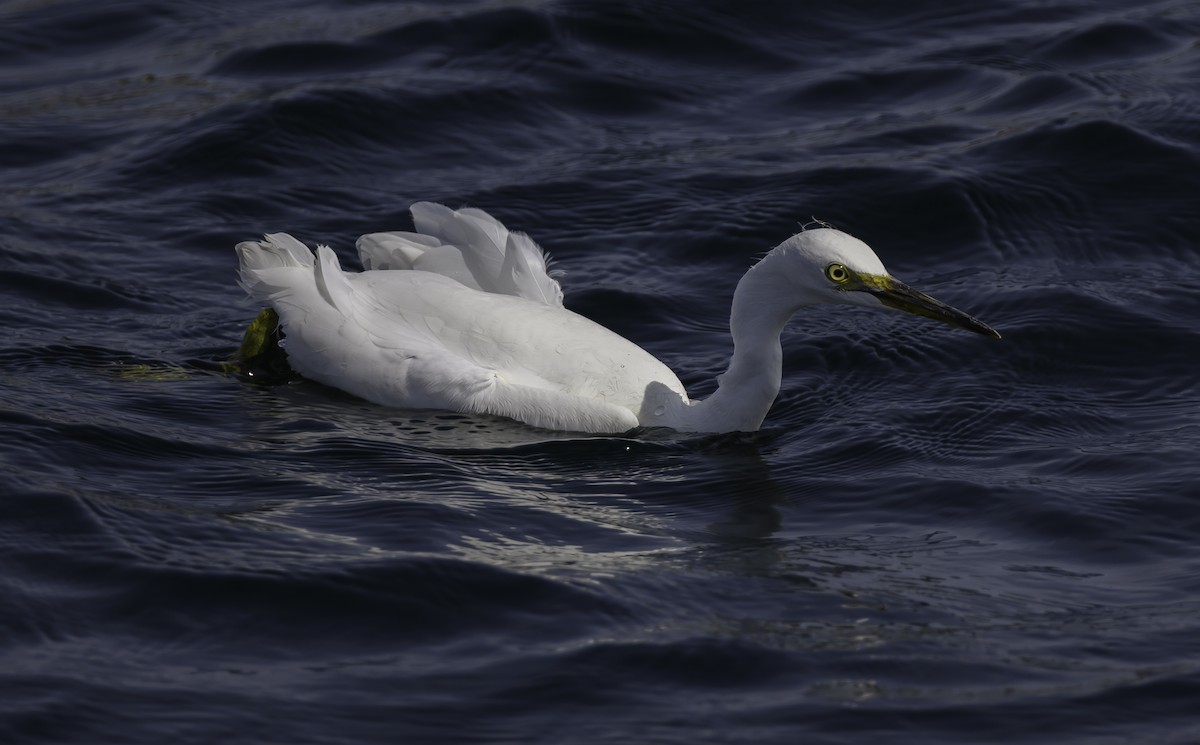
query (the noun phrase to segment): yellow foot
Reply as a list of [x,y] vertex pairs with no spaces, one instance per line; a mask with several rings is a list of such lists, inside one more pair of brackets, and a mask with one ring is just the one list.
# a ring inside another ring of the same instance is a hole
[[269,384],[285,382],[296,376],[288,363],[286,353],[279,343],[283,336],[278,316],[272,308],[266,308],[250,323],[245,332],[239,350],[222,365],[225,372],[244,375],[257,381]]

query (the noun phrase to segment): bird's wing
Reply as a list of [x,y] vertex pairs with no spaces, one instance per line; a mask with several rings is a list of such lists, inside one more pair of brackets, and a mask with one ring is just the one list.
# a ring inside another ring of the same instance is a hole
[[493,378],[490,386],[475,393],[471,408],[459,409],[503,416],[534,426],[552,430],[594,433],[622,433],[639,426],[640,422],[632,411],[597,399],[591,399],[557,391],[510,383],[498,377]]
[[637,415],[628,408],[594,398],[565,391],[502,350],[503,343],[487,335],[483,327],[471,321],[472,308],[487,307],[489,319],[521,317],[521,325],[538,326],[537,315],[526,318],[530,306],[514,299],[494,298],[483,303],[485,296],[434,274],[417,272],[398,274],[370,273],[340,275],[357,294],[356,322],[373,344],[395,365],[399,359],[404,367],[407,404],[503,416],[548,429],[600,433],[624,432],[639,425]]
[[557,390],[526,371],[504,370],[479,361],[470,346],[476,338],[471,328],[456,328],[465,321],[443,311],[464,305],[479,293],[440,275],[423,272],[369,272],[351,275],[342,271],[332,249],[319,245],[315,259],[305,246],[289,236],[273,235],[266,241],[240,244],[243,283],[254,297],[277,308],[286,333],[285,348],[295,369],[307,377],[380,404],[414,408],[441,408],[463,412],[503,416],[548,429],[603,433],[624,432],[639,425],[636,415],[627,408]]
[[[548,269],[548,259],[540,247],[524,233],[510,231],[501,223],[482,210],[466,208],[455,211],[437,203],[417,202],[410,207],[416,228],[419,232],[458,249],[464,265],[479,288],[487,292],[517,296],[547,305],[561,307],[563,294],[560,285]],[[431,264],[430,270],[441,272]]]

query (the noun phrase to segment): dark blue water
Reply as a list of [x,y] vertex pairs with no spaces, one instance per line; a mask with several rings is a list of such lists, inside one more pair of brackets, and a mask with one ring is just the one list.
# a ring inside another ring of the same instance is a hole
[[[1200,743],[1200,7],[1191,2],[468,2],[93,2],[0,2],[0,741],[16,743]],[[481,207],[540,241],[558,259],[569,306],[637,341],[675,368],[697,396],[709,392],[728,355],[727,303],[743,269],[814,216],[870,242],[894,274],[997,327],[999,342],[900,314],[841,308],[804,311],[785,332],[785,385],[763,431],[754,435],[582,437],[541,431],[503,420],[383,409],[309,382],[263,387],[220,371],[256,310],[236,287],[233,243],[280,229],[337,248],[348,266],[359,233],[409,227],[406,206],[421,199]]]

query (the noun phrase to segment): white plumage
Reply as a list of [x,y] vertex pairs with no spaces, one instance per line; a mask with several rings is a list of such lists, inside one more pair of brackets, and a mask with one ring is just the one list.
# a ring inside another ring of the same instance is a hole
[[[997,336],[990,328],[893,280],[867,245],[834,229],[814,229],[797,234],[768,254],[739,283],[730,322],[736,349],[718,390],[705,401],[691,401],[677,377],[651,354],[607,329],[563,307],[562,292],[540,248],[524,234],[510,231],[484,211],[420,202],[411,207],[416,231],[364,235],[357,244],[365,272],[343,272],[332,249],[320,245],[315,254],[288,234],[270,234],[264,241],[238,243],[241,284],[254,299],[276,309],[286,336],[285,348],[291,367],[304,376],[383,405],[501,415],[543,428],[587,432],[622,432],[644,424],[696,432],[756,430],[779,391],[782,356],[778,337],[789,316],[800,306],[821,302],[895,306]],[[838,283],[828,275],[834,266],[843,268],[849,280]]]

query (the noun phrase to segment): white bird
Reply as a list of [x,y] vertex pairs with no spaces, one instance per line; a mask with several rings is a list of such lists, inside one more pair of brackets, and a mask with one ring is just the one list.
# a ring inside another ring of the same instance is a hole
[[782,371],[780,335],[789,318],[801,307],[819,304],[886,306],[941,320],[984,335],[1000,338],[991,327],[894,279],[866,243],[832,228],[805,229],[777,246],[743,276],[734,293],[730,322],[735,351],[715,393],[703,400],[691,400],[677,376],[653,355],[604,327],[563,307],[562,293],[541,249],[526,235],[511,231],[484,211],[420,202],[411,206],[416,231],[364,235],[356,243],[365,272],[344,272],[331,248],[319,245],[315,254],[289,234],[269,234],[264,241],[238,243],[241,284],[254,299],[276,310],[286,339],[282,342],[292,368],[301,375],[385,406],[499,415],[545,429],[616,434],[641,426],[663,426],[683,432],[757,431],[780,390]]

